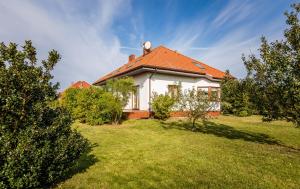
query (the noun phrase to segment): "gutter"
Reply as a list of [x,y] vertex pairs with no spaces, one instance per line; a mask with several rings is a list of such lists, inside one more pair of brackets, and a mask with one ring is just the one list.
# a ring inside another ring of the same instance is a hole
[[183,76],[190,77],[205,78],[212,81],[221,81],[221,79],[219,79],[215,78],[210,75],[204,74],[194,73],[190,73],[178,71],[168,70],[153,68],[142,68],[143,70],[148,71],[154,71],[155,69],[156,73],[161,73],[173,75],[179,75]]
[[151,80],[153,76],[157,71],[157,70],[156,68],[154,73],[153,71],[149,77],[149,100],[148,105],[149,103],[149,107],[148,110],[150,115],[151,109]]
[[[178,75],[190,77],[205,78],[209,80],[214,81],[220,82],[223,79],[219,78],[215,78],[209,75],[205,74],[198,73],[184,72],[185,71],[168,70],[159,68],[143,67],[139,67],[139,68],[132,70],[126,73],[124,73],[120,75],[113,76],[113,78],[116,78],[124,76],[129,76],[137,74],[144,72],[148,72],[147,71],[151,72],[155,71],[157,73],[163,73],[173,75]],[[93,83],[93,85],[101,85],[105,83],[107,81],[105,80],[102,81]]]

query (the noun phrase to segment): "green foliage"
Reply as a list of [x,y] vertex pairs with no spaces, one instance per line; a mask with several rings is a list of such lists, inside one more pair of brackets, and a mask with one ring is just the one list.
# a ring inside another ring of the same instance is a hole
[[256,108],[253,103],[251,96],[253,92],[252,92],[253,87],[252,80],[249,79],[239,80],[236,79],[231,76],[230,75],[229,71],[226,71],[226,74],[224,78],[221,83],[221,93],[222,91],[221,98],[221,109],[223,114],[233,114],[239,116],[244,115],[242,116],[247,116],[251,115],[256,112]]
[[66,107],[72,114],[75,119],[79,119],[82,123],[86,122],[91,125],[100,125],[106,123],[111,123],[116,124],[120,123],[122,116],[122,111],[123,107],[127,104],[130,93],[133,89],[133,78],[122,78],[124,79],[112,80],[108,81],[107,85],[103,88],[97,87],[91,87],[87,89],[77,89],[71,88],[65,91],[62,100],[62,105]]
[[104,88],[107,91],[113,93],[113,95],[117,98],[122,102],[122,106],[124,107],[127,105],[131,92],[133,92],[135,90],[134,83],[134,79],[131,77],[123,77],[125,78],[116,79],[112,79],[108,80]]
[[95,87],[91,87],[86,89],[77,89],[71,88],[66,90],[62,98],[62,105],[66,107],[71,113],[74,119],[79,119],[82,123],[86,122],[91,125],[100,125],[106,123],[119,123],[122,116],[122,102],[110,92],[106,92],[101,88]]
[[154,114],[154,118],[161,119],[161,120],[165,120],[170,117],[170,114],[173,106],[175,102],[175,99],[166,94],[165,95],[161,94],[159,95],[155,93],[153,94],[152,105],[151,103],[152,110]]
[[294,11],[285,14],[287,18],[286,22],[288,26],[284,33],[284,40],[269,43],[264,36],[261,38],[260,59],[254,55],[250,55],[247,59],[244,55],[243,60],[248,72],[247,77],[253,80],[255,87],[255,92],[256,104],[264,118],[264,120],[271,120],[284,118],[295,123],[295,125],[300,126],[300,24],[299,20],[300,4],[296,4],[292,5]]
[[231,114],[232,110],[232,106],[231,103],[225,101],[221,101],[221,110],[224,115]]
[[193,88],[193,89],[185,91],[184,93],[180,94],[179,101],[180,106],[182,110],[183,111],[187,111],[189,120],[193,123],[192,124],[193,129],[195,129],[195,122],[199,119],[205,120],[207,118],[207,114],[213,107],[213,102],[209,98],[206,92],[201,90],[197,90]]
[[87,122],[92,125],[107,123],[111,123],[118,124],[121,119],[122,113],[122,105],[121,101],[114,96],[109,92],[104,92],[98,97],[100,98],[95,98],[93,99],[93,103],[90,107],[90,109],[87,113]]
[[52,184],[65,177],[82,154],[88,150],[90,144],[80,134],[70,128],[72,121],[69,115],[64,109],[51,106],[51,102],[57,98],[56,91],[59,84],[51,84],[52,77],[51,72],[56,63],[60,60],[60,56],[57,51],[53,50],[49,53],[47,60],[42,61],[42,66],[37,66],[36,50],[32,45],[31,41],[27,41],[20,51],[15,43],[11,43],[7,46],[3,43],[0,44],[0,147],[0,188],[40,188]]
[[237,115],[240,117],[244,117],[249,116],[248,111],[246,110],[243,110],[239,111]]
[[[62,96],[60,100],[60,102],[63,106],[64,107],[71,113],[72,117],[76,119],[80,119],[80,118],[84,117],[82,114],[75,110],[78,106],[78,97],[77,97],[80,91],[79,89],[74,88],[70,88],[63,92]],[[79,107],[78,109],[80,110]]]

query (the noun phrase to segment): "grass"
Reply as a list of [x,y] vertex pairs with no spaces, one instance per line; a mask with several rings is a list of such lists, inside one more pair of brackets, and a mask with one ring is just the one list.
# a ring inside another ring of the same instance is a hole
[[77,173],[67,180],[59,184],[56,188],[223,188],[289,188],[299,188],[300,184],[300,129],[295,128],[289,123],[279,121],[268,123],[263,122],[256,116],[241,118],[230,116],[221,116],[217,118],[203,123],[198,123],[198,129],[193,132],[185,121],[171,120],[164,122],[153,120],[129,120],[118,126],[89,126],[78,123],[73,124],[77,129],[95,145],[90,154],[82,158]]

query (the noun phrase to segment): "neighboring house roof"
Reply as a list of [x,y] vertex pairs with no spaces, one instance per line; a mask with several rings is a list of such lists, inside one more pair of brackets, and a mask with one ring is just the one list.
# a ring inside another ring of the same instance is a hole
[[68,88],[89,88],[91,85],[85,81],[78,81],[74,83]]
[[209,66],[199,61],[193,59],[181,54],[176,51],[171,50],[163,46],[160,46],[155,48],[150,52],[146,54],[136,58],[108,74],[102,77],[92,84],[98,84],[115,77],[121,76],[129,72],[142,68],[151,68],[181,72],[190,73],[201,75],[206,75],[213,78],[220,79],[224,77],[225,73],[219,70]]
[[61,98],[67,89],[74,88],[80,89],[81,88],[89,88],[91,85],[85,81],[78,81],[74,83],[73,83],[67,88],[63,91],[58,94],[59,97]]

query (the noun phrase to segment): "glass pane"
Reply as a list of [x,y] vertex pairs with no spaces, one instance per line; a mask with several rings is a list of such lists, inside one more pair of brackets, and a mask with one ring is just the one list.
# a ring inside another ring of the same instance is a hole
[[136,86],[136,87],[133,93],[133,109],[139,109],[139,86]]

